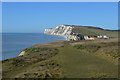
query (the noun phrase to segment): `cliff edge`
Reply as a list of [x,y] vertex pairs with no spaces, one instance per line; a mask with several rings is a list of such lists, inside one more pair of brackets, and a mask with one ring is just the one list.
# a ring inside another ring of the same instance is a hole
[[54,28],[46,29],[45,29],[44,33],[47,34],[52,35],[56,35],[69,37],[70,35],[75,33],[80,34],[86,36],[93,36],[106,35],[110,37],[112,37],[117,38],[118,36],[118,30],[108,30],[97,27],[89,26],[85,26],[71,25],[61,25]]

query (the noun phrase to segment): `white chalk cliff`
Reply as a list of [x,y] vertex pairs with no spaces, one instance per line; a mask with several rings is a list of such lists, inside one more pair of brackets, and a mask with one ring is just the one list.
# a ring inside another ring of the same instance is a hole
[[49,29],[45,29],[44,33],[47,34],[54,35],[67,36],[71,34],[72,30],[74,27],[73,27],[69,25],[62,25],[58,26],[54,28]]

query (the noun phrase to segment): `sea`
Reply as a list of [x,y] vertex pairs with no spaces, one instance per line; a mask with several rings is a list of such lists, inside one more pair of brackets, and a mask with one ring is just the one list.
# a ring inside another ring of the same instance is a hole
[[2,36],[2,60],[13,58],[19,55],[20,52],[26,48],[27,48],[33,45],[38,44],[48,43],[61,40],[66,40],[66,38],[61,36],[49,35],[47,35],[43,33],[3,33]]

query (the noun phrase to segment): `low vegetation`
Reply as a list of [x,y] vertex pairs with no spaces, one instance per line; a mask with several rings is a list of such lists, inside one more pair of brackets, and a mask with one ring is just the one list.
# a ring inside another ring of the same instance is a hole
[[[48,59],[52,57],[53,56],[54,56],[58,53],[58,49],[54,48],[39,48],[31,47],[33,48],[29,48],[25,49],[25,51],[27,54],[23,56],[15,57],[17,58],[7,59],[2,61],[3,65],[3,78],[40,78],[53,77],[53,73],[55,78],[55,74],[58,78],[60,76],[57,76],[58,73],[56,72],[60,70],[58,69],[60,69],[58,64],[55,61],[51,60],[49,61]],[[48,74],[50,75],[47,75]]]
[[92,44],[93,45],[75,45],[74,47],[81,50],[81,51],[85,51],[84,50],[90,53],[96,52],[101,46]]
[[72,30],[74,33],[80,33],[84,35],[91,35],[89,36],[94,35],[106,35],[113,38],[118,38],[118,31],[110,31],[98,29],[91,29],[93,28],[89,29],[91,28],[81,27],[77,27]]
[[105,78],[117,78],[118,76],[118,59],[120,56],[120,55],[118,52],[118,42],[108,40],[110,41],[103,41],[99,42],[95,41],[64,41],[59,43],[59,42],[42,45],[43,46],[35,45],[29,48],[27,48],[24,50],[26,54],[23,56],[15,57],[17,58],[7,59],[2,61],[3,65],[3,78],[43,78],[41,79],[48,78],[93,78],[91,79],[98,78],[100,79]]
[[105,43],[101,42],[103,43],[89,44],[79,45],[75,45],[74,48],[78,49],[82,52],[91,53],[97,53],[102,54],[100,53],[107,55],[108,55],[114,58],[119,58],[120,56],[119,52],[118,54],[119,51],[118,46],[119,48],[118,43],[119,42],[113,42]]

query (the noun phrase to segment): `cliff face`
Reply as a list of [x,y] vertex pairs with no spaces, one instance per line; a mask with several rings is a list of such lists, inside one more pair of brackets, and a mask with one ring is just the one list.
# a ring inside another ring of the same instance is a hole
[[66,36],[70,35],[72,31],[73,27],[69,25],[60,25],[62,26],[58,26],[54,28],[49,29],[45,29],[44,33],[47,34],[55,35]]
[[[99,30],[104,30],[104,29],[97,27],[88,26],[84,26],[70,25],[61,25],[59,26],[58,26],[54,28],[49,29],[45,29],[44,33],[47,34],[54,35],[67,36],[68,36],[72,33],[82,33],[83,34],[88,32],[89,33],[90,32],[91,34],[91,31],[89,31],[90,29]],[[86,30],[87,28],[87,32]],[[93,31],[92,33],[94,33]]]
[[17,56],[21,56],[26,54],[24,50]]
[[98,27],[88,26],[84,26],[70,25],[62,25],[58,26],[54,28],[49,29],[45,29],[44,33],[47,34],[53,35],[66,36],[67,38],[69,40],[68,38],[71,37],[76,37],[71,34],[75,33],[78,33],[85,36],[93,36],[106,35],[110,37],[117,38],[118,38],[118,31],[108,30],[103,29]]

